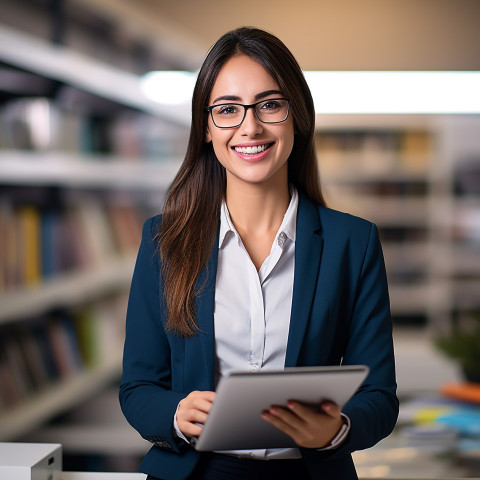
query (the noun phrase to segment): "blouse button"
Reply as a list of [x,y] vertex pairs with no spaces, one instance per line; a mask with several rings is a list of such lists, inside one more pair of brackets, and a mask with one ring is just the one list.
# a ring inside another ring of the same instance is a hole
[[253,364],[252,366],[251,364],[250,371],[252,372],[256,372],[260,369],[259,368],[258,364]]

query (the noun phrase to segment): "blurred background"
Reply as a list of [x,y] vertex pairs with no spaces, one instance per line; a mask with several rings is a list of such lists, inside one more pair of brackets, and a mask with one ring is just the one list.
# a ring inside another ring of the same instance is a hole
[[[1,0],[0,5],[0,441],[62,442],[65,470],[134,471],[149,446],[123,419],[117,401],[127,295],[143,220],[161,210],[164,195],[182,159],[189,134],[191,83],[208,49],[225,31],[248,24],[271,31],[284,41],[307,73],[317,108],[316,141],[323,186],[329,206],[373,220],[379,226],[389,278],[401,413],[395,433],[374,448],[354,454],[360,477],[480,477],[480,179],[480,3],[476,0],[325,0],[221,2],[217,0]],[[172,80],[149,72],[173,72],[179,75]],[[383,72],[366,81],[361,72]],[[414,77],[413,72],[427,72],[426,77]],[[398,78],[393,72],[412,72]],[[453,78],[446,74],[464,72]]]

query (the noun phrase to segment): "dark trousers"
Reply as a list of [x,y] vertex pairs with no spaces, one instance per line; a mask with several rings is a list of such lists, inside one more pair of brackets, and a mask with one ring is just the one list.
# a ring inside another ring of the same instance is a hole
[[[212,453],[203,454],[193,473],[188,478],[188,480],[311,480],[301,459],[289,460],[259,460],[244,458],[240,458],[228,455]],[[162,480],[148,475],[147,480]]]

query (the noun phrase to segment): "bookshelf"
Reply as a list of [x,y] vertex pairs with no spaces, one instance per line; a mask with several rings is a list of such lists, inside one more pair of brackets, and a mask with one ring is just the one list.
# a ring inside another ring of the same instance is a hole
[[[435,181],[430,174],[435,155],[433,133],[427,119],[423,117],[409,117],[403,120],[393,116],[367,116],[349,117],[324,117],[318,122],[316,140],[321,174],[328,204],[335,208],[369,219],[377,224],[383,245],[391,298],[392,314],[394,318],[414,322],[425,322],[428,315],[428,300],[435,285],[431,280],[428,261],[432,243],[430,219],[430,195]],[[409,144],[417,144],[413,150]]]
[[82,403],[87,400],[119,376],[121,372],[121,346],[119,344],[117,352],[109,360],[97,365],[94,369],[79,373],[67,380],[51,385],[38,394],[25,400],[19,405],[10,409],[6,412],[0,413],[0,421],[1,429],[0,438],[2,442],[12,438],[17,438],[45,422],[57,414]]
[[480,117],[477,115],[444,117],[438,121],[443,134],[439,140],[442,155],[440,159],[444,167],[446,174],[440,186],[441,200],[435,221],[442,243],[443,251],[435,266],[436,274],[442,279],[444,292],[451,311],[439,311],[438,315],[450,316],[454,328],[469,328],[473,315],[480,316],[480,152]]
[[356,115],[346,116],[324,115],[317,119],[317,147],[322,179],[327,201],[332,207],[370,219],[377,224],[382,241],[389,283],[393,318],[397,325],[420,324],[434,331],[449,329],[463,314],[480,309],[480,218],[478,214],[480,205],[480,120],[478,116],[390,115]]
[[106,64],[75,51],[61,46],[52,44],[47,41],[16,30],[4,24],[0,24],[0,61],[46,78],[53,79],[78,88],[83,91],[91,93],[101,98],[164,118],[181,126],[189,126],[190,114],[188,109],[183,111],[172,107],[157,104],[147,99],[142,93],[138,76]]
[[0,25],[0,67],[19,81],[11,90],[7,82],[0,82],[0,382],[0,442],[28,437],[29,432],[56,416],[83,403],[118,379],[120,374],[127,295],[144,218],[158,211],[165,191],[178,169],[188,133],[189,112],[153,104],[142,95],[137,76],[62,47]]
[[12,292],[0,294],[1,307],[0,316],[0,325],[20,321],[24,318],[47,312],[52,306],[59,307],[67,307],[71,305],[80,305],[93,298],[97,298],[117,290],[125,288],[130,282],[136,255],[131,254],[105,262],[101,266],[83,271],[75,271],[71,273],[56,276],[52,279],[44,282],[32,291],[25,288],[20,288]]
[[103,157],[91,155],[87,158],[76,153],[62,152],[33,152],[13,150],[0,150],[0,177],[3,185],[25,185],[50,187],[54,185],[72,188],[93,188],[131,190],[166,190],[179,167],[181,159],[169,159],[158,163],[133,162],[127,158],[116,158],[108,161]]

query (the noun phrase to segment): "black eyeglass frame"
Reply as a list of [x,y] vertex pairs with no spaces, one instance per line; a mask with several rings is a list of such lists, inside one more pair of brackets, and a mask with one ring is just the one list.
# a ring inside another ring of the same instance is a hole
[[[285,122],[288,118],[290,109],[290,103],[289,99],[283,98],[273,98],[271,99],[262,100],[253,104],[243,104],[231,102],[213,105],[205,107],[205,110],[209,112],[215,127],[223,129],[230,128],[235,128],[240,126],[243,122],[246,116],[248,109],[253,108],[254,113],[256,117],[261,123],[268,124],[276,124]],[[238,124],[231,126],[218,126],[215,122],[213,114],[213,109],[219,107],[229,105],[237,106],[241,106],[244,108],[244,112],[243,116],[241,120]],[[287,101],[287,110],[286,115],[284,119],[279,121],[272,121],[270,122],[261,120],[257,112],[256,106],[271,101],[279,101],[277,100]]]

